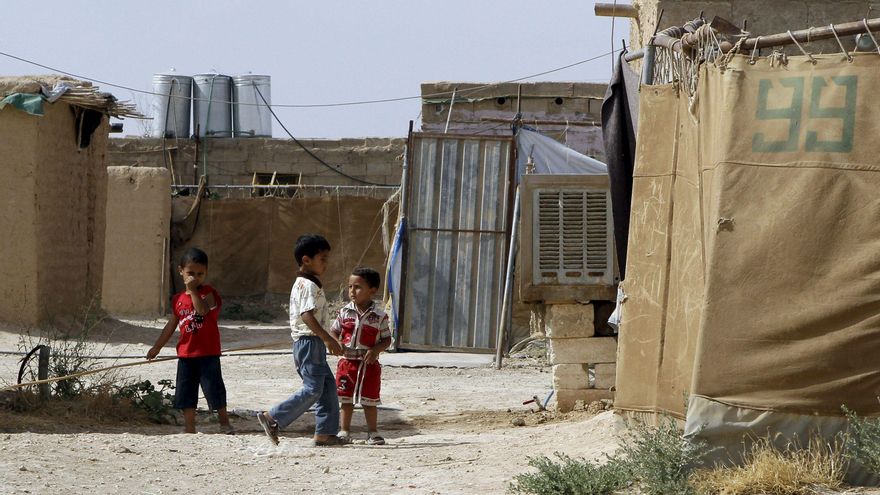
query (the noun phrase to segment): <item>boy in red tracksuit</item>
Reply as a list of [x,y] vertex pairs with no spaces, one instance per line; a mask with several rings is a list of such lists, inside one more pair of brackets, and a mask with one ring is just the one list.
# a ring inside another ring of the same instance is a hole
[[377,406],[380,402],[381,365],[378,361],[379,354],[388,348],[392,342],[388,315],[374,303],[373,298],[380,286],[380,274],[371,268],[360,267],[355,269],[349,277],[348,294],[351,302],[341,309],[329,332],[341,341],[344,356],[339,360],[336,375],[337,391],[341,405],[341,430],[337,436],[348,437],[355,403],[360,403],[363,407],[368,433],[367,445],[385,445],[385,439],[377,433]]

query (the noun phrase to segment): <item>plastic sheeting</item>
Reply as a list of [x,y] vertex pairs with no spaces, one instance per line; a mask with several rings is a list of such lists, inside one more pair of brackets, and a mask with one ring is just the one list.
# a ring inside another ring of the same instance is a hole
[[531,130],[521,128],[516,136],[517,146],[517,171],[519,176],[525,173],[527,161],[530,154],[533,158],[535,169],[533,173],[538,174],[550,174],[603,175],[607,174],[607,168],[604,163],[577,152],[553,139]]

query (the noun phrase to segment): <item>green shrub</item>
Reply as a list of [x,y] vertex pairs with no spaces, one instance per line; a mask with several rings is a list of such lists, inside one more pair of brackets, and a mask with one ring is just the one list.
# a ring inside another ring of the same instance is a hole
[[510,486],[509,491],[515,494],[544,495],[601,495],[608,494],[627,485],[631,477],[628,466],[615,457],[609,457],[607,463],[601,465],[581,459],[575,459],[557,452],[556,456],[560,462],[556,462],[545,456],[529,457],[529,466],[536,468],[538,472],[518,475]]
[[559,463],[544,456],[529,458],[529,466],[536,468],[539,472],[518,475],[510,486],[510,492],[518,494],[543,495],[598,495],[611,493],[633,483],[638,483],[642,493],[653,495],[691,495],[697,492],[688,480],[694,469],[699,466],[708,449],[705,443],[684,439],[674,419],[665,416],[657,427],[634,421],[629,432],[625,435],[620,449],[602,465],[556,453]]
[[849,421],[849,430],[846,436],[846,456],[860,464],[873,474],[880,475],[880,418],[861,418],[853,411],[844,406],[842,408]]
[[154,422],[168,424],[173,423],[178,424],[173,405],[173,395],[169,392],[176,387],[171,380],[166,379],[157,381],[158,389],[148,380],[128,384],[117,388],[115,395],[131,401],[133,405],[145,411],[150,419]]
[[697,467],[708,450],[705,443],[686,439],[682,435],[674,419],[670,417],[664,417],[657,426],[651,426],[641,422],[635,422],[627,435],[618,455],[626,459],[635,479],[641,484],[644,493],[652,495],[687,495],[695,493],[688,480],[693,469]]

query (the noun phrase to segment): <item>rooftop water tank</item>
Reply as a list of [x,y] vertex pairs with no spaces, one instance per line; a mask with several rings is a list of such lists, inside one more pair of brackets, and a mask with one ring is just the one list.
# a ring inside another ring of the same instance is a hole
[[266,75],[247,75],[233,76],[233,129],[235,137],[272,137],[272,116],[267,103],[271,106],[271,87],[270,76]]
[[231,100],[231,78],[225,75],[215,74],[195,74],[193,78],[193,122],[199,137],[232,137],[231,118],[232,107]]
[[171,73],[163,74],[154,74],[152,80],[154,97],[153,95],[152,112],[153,117],[151,137],[174,137],[187,138],[190,134],[190,105],[192,90],[192,77]]

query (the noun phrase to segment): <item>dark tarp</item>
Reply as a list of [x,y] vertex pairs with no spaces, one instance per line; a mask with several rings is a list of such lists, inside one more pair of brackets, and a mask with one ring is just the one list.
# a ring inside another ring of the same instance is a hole
[[624,51],[615,63],[612,78],[607,89],[601,111],[601,115],[606,161],[610,182],[616,250],[621,281],[625,278],[625,273],[632,190],[632,182],[638,115],[638,93],[639,77],[623,59]]

